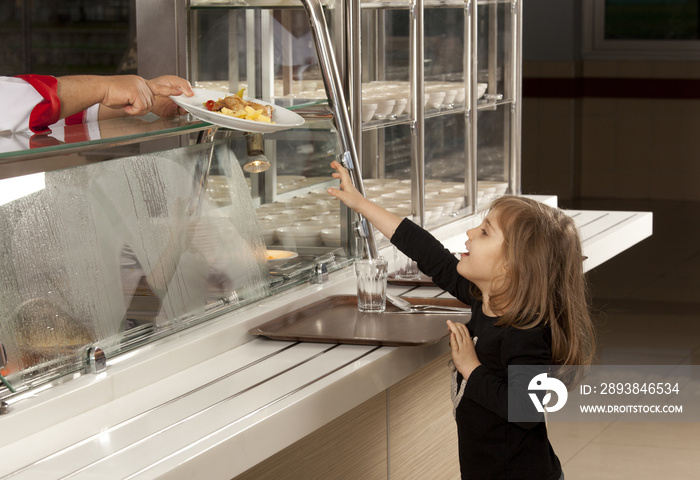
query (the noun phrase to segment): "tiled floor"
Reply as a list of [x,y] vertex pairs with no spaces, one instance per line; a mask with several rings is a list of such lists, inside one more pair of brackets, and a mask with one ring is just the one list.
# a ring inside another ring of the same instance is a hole
[[[625,202],[617,201],[583,201],[569,207],[582,209],[654,211],[654,234],[649,238],[589,273],[598,330],[598,363],[605,365],[676,365],[682,363],[700,366],[700,202]],[[700,479],[700,423],[619,422],[605,423],[563,423],[549,422],[551,441],[563,464],[567,480],[617,480]]]

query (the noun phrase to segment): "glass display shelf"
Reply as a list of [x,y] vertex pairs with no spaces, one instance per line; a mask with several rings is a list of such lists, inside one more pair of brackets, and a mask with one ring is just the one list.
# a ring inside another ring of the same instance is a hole
[[514,4],[518,3],[512,0],[477,0],[477,5],[501,4],[511,4],[516,5]]
[[[364,9],[407,9],[411,8],[411,3],[407,0],[366,0],[361,2],[361,7]],[[424,2],[424,8],[452,8],[459,7],[464,8],[466,5],[464,1],[454,0],[432,0]]]
[[215,9],[273,9],[302,8],[302,3],[298,0],[191,0],[189,6],[192,10]]
[[[254,9],[258,8],[269,9],[300,8],[303,4],[298,0],[191,0],[189,7],[191,9],[214,9],[237,8]],[[363,0],[361,3],[362,8],[377,8],[381,9],[402,8],[409,8],[412,4],[407,0]],[[465,7],[469,4],[462,0],[426,0],[423,7],[432,8],[437,8],[444,7],[448,8]],[[504,3],[502,4],[514,3],[513,0],[478,0],[478,5],[482,5]],[[331,2],[321,2],[324,6],[328,6]]]
[[[393,9],[407,9],[411,7],[411,2],[408,0],[363,0],[361,3],[362,8]],[[424,8],[454,8],[458,7],[467,8],[469,3],[462,0],[426,0],[423,2]],[[512,0],[478,0],[478,5],[496,4],[501,3],[505,4],[514,3]]]
[[[165,118],[150,114],[143,117],[126,117],[91,123],[54,127],[49,133],[37,134],[30,132],[0,132],[0,179],[80,165],[87,163],[81,156],[93,151],[111,149],[162,139],[191,134],[202,134],[213,126],[210,122],[200,120],[191,115]],[[295,111],[306,118],[311,130],[316,129],[328,130],[327,126],[320,124],[314,120],[331,118],[328,103],[326,99],[314,101],[304,101],[294,105],[286,105],[282,99],[276,102],[285,108]],[[220,126],[221,131],[229,130]]]
[[477,109],[480,110],[489,110],[494,109],[502,105],[513,104],[515,100],[509,99],[503,99],[498,97],[493,99],[483,99],[478,102]]
[[88,124],[80,124],[54,128],[48,134],[35,134],[31,132],[3,132],[0,136],[0,165],[11,162],[57,155],[65,155],[92,148],[97,148],[134,143],[181,134],[194,133],[208,128],[210,124],[188,115],[178,117],[164,118],[151,114],[141,117],[126,117]]

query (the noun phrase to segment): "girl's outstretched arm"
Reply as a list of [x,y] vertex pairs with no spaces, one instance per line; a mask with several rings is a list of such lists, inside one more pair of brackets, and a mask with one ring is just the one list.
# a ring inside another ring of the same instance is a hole
[[403,219],[369,200],[362,195],[355,187],[352,182],[348,171],[338,161],[333,161],[330,166],[337,171],[333,175],[334,178],[340,179],[340,189],[330,187],[327,192],[341,201],[349,208],[365,217],[371,223],[384,235],[389,239],[393,236],[394,232]]

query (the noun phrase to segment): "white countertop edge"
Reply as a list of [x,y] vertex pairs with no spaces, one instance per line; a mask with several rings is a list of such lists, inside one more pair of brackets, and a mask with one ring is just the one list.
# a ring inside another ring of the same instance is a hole
[[240,474],[378,394],[425,365],[449,352],[447,337],[442,341],[431,346],[394,348],[388,347],[379,348],[364,358],[320,380],[276,405],[268,411],[261,412],[230,432],[225,429],[200,442],[194,447],[178,453],[176,457],[154,467],[140,478],[153,478],[186,479],[205,477],[209,480],[228,480]]
[[[446,338],[436,344],[420,347],[365,347],[370,353],[354,359],[357,354],[348,354],[349,364],[334,372],[304,387],[278,402],[241,417],[231,424],[223,424],[204,438],[193,437],[186,440],[187,447],[179,450],[174,446],[167,456],[155,458],[152,464],[133,478],[188,478],[229,479],[253,466],[379,393],[450,350]],[[203,380],[195,377],[197,368],[206,368],[209,375],[212,361],[217,361],[226,366],[232,350],[204,364],[192,366],[180,376],[171,376],[141,390],[114,400],[29,436],[0,449],[5,459],[0,468],[0,477],[78,443],[87,438],[165,402],[181,393],[197,387]],[[122,462],[112,478],[131,478],[134,473],[129,462]],[[197,472],[199,476],[193,477],[191,472]]]
[[584,252],[588,257],[584,262],[584,271],[589,271],[628,249],[653,234],[653,216],[652,212],[615,212],[620,214],[628,213],[632,216],[625,223],[614,227],[605,232],[605,236],[593,238],[586,242],[584,248]]

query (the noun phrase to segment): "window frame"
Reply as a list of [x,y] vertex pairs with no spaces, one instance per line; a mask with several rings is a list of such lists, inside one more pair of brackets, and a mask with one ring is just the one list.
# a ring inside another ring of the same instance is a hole
[[581,2],[583,22],[583,54],[585,59],[613,59],[658,60],[674,60],[689,59],[700,60],[700,39],[696,40],[610,40],[605,38],[605,0],[585,0]]

